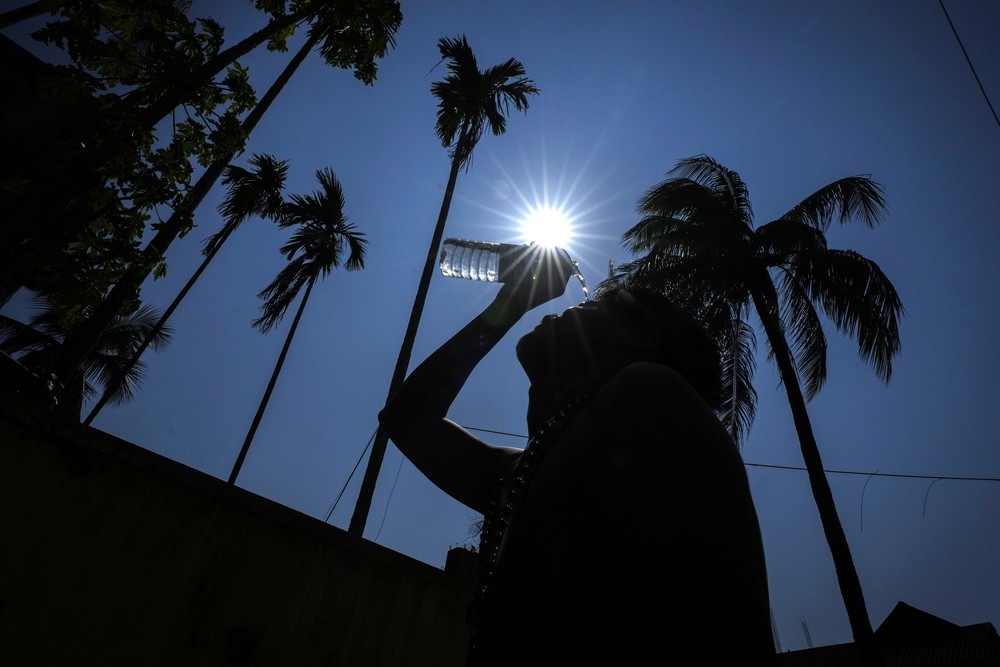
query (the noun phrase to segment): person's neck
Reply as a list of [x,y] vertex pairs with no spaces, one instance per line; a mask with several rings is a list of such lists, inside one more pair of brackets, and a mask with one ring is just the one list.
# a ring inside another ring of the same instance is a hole
[[529,399],[527,421],[529,436],[533,436],[552,414],[582,396],[595,393],[609,379],[603,374],[592,373],[577,379],[572,382],[553,389],[540,383],[532,383],[529,389]]

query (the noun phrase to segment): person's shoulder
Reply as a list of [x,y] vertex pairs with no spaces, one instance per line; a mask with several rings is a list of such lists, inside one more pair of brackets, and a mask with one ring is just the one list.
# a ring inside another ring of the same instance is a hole
[[645,362],[632,364],[621,369],[594,398],[585,415],[575,426],[574,436],[581,442],[590,444],[592,455],[587,461],[600,463],[584,472],[602,478],[612,474],[619,488],[632,488],[635,493],[647,494],[650,503],[660,496],[659,489],[667,471],[703,469],[725,466],[727,470],[743,470],[737,450],[715,412],[680,372],[666,365]]
[[594,404],[596,415],[613,415],[610,426],[619,431],[624,428],[634,431],[634,435],[648,434],[662,429],[664,424],[671,424],[671,431],[676,436],[705,438],[710,434],[722,441],[727,439],[715,411],[702,397],[680,372],[666,365],[653,362],[638,362],[626,366],[615,375],[595,398]]

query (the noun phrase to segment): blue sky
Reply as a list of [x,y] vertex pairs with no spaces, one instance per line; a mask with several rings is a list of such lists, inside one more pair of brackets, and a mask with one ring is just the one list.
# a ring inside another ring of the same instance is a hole
[[[1000,483],[938,477],[1000,478],[1000,359],[994,339],[1000,328],[1000,189],[997,185],[1000,132],[937,0],[714,2],[485,1],[402,2],[403,24],[371,87],[310,56],[256,130],[239,165],[256,151],[291,160],[288,193],[312,192],[315,170],[330,166],[343,184],[349,218],[370,240],[366,269],[335,272],[316,288],[237,484],[251,491],[321,519],[344,490],[329,523],[347,528],[365,460],[354,474],[384,401],[447,178],[448,157],[433,133],[436,108],[429,86],[444,75],[436,45],[439,38],[466,35],[483,69],[515,56],[541,89],[526,114],[513,113],[505,136],[482,139],[469,172],[460,175],[445,235],[504,242],[522,241],[518,221],[528,203],[560,203],[574,215],[576,234],[568,248],[592,286],[606,274],[608,263],[631,260],[619,237],[636,221],[635,202],[681,158],[706,153],[743,176],[759,225],[773,219],[822,185],[847,175],[868,174],[884,186],[889,212],[880,228],[833,227],[829,246],[857,250],[880,265],[903,299],[902,348],[887,386],[857,357],[856,344],[829,327],[829,382],[808,407],[825,465],[829,478],[875,626],[900,600],[958,624],[1000,621]],[[148,379],[134,403],[102,411],[94,426],[222,479],[228,478],[292,318],[265,336],[252,329],[260,291],[283,265],[278,249],[286,233],[251,220],[235,234],[173,317],[174,341],[166,351],[147,354]],[[758,416],[743,450],[764,536],[775,621],[782,650],[805,648],[804,621],[815,646],[850,641],[851,634],[802,464],[787,404],[759,332]],[[441,567],[449,547],[474,541],[468,527],[478,516],[433,488],[390,444],[364,536],[392,549]],[[583,298],[575,284],[563,297],[527,316],[477,369],[450,415],[465,426],[523,434],[527,383],[514,360],[513,345],[544,313],[560,311]],[[413,355],[415,365],[489,302],[497,287],[434,275]],[[945,4],[993,104],[1000,103],[1000,4],[992,0],[952,0]],[[197,228],[170,249],[168,276],[145,287],[146,300],[165,308],[200,261],[199,242],[220,227],[218,190],[196,212]],[[195,3],[195,13],[219,19],[233,42],[263,25],[248,3]],[[260,95],[290,55],[260,52],[244,60]],[[20,27],[5,33],[41,54]],[[523,445],[523,439],[483,434],[497,443]],[[24,313],[21,300],[4,313]]]

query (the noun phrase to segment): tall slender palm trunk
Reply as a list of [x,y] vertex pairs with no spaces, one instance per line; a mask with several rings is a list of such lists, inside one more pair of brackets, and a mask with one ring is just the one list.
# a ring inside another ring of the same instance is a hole
[[229,485],[234,485],[256,433],[284,363],[291,343],[311,292],[316,280],[314,275],[309,281],[282,348],[266,389],[228,480]]
[[[307,18],[316,11],[316,3],[308,4],[297,12],[269,22],[266,26],[232,46],[222,51],[192,72],[188,78],[188,88],[175,87],[170,89],[163,95],[138,112],[137,116],[142,127],[153,127],[174,109],[182,104],[190,91],[213,79],[235,61],[249,53],[278,32]],[[310,37],[309,41],[314,44],[318,37]]]
[[[131,370],[148,347],[157,333],[161,330],[184,298],[200,277],[234,229],[233,225],[227,225],[222,232],[218,242],[214,245],[196,270],[178,293],[150,332],[140,344],[122,369],[121,373],[122,377]],[[83,425],[90,425],[110,399],[111,392],[106,390],[83,421]]]
[[[101,332],[120,311],[148,276],[183,229],[184,217],[175,212],[160,228],[144,249],[141,258],[129,268],[86,322],[71,336],[65,340],[54,370],[58,378],[67,377],[82,364],[97,343]],[[244,121],[241,128],[248,137],[317,42],[319,37],[313,36],[302,46]],[[185,209],[191,213],[197,208],[222,174],[235,155],[231,154],[225,159],[212,163],[194,185],[185,201]]]
[[[413,306],[387,394],[386,405],[392,398],[405,378],[409,365],[419,323],[436,263],[441,242],[463,156],[469,153],[465,150],[468,139],[468,121],[463,126],[455,151],[441,208],[428,250]],[[362,536],[364,531],[375,487],[388,442],[388,435],[380,428],[378,428],[355,508],[348,529],[349,533]]]
[[751,296],[771,346],[789,402],[811,488],[834,565],[842,597],[862,664],[868,667],[881,667],[883,663],[874,642],[874,637],[860,581],[825,472],[790,352],[777,316],[777,296],[754,288]]

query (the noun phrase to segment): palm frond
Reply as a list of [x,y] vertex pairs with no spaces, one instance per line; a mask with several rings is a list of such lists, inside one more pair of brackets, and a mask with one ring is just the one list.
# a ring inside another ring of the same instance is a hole
[[303,286],[313,277],[313,273],[304,269],[308,264],[308,258],[301,256],[292,260],[284,267],[280,271],[268,286],[258,293],[258,297],[264,302],[261,307],[262,315],[252,322],[252,326],[262,333],[268,333],[283,317]]
[[788,343],[797,372],[803,383],[805,399],[810,401],[824,385],[827,374],[827,341],[819,318],[808,293],[798,281],[795,273],[782,267],[779,275],[780,285],[779,294],[782,304],[782,321],[791,335]]
[[710,329],[726,332],[718,338],[722,352],[723,400],[719,413],[720,420],[738,446],[742,446],[755,418],[757,395],[752,383],[756,366],[755,356],[756,338],[753,329],[738,312],[735,315],[729,307],[707,315],[705,319]]
[[879,378],[887,383],[891,376],[893,358],[900,350],[898,321],[905,311],[895,289],[876,263],[853,251],[841,250],[829,250],[797,257],[794,269],[798,280],[841,332],[857,341],[860,355],[873,369]]
[[731,216],[738,219],[746,226],[752,227],[753,215],[748,190],[738,173],[723,166],[709,156],[703,154],[680,160],[669,173],[698,182],[710,190],[718,201],[724,206]]
[[109,402],[114,405],[122,404],[133,398],[136,390],[141,384],[146,374],[146,364],[138,360],[129,368],[128,363],[144,341],[149,338],[149,347],[157,351],[169,344],[174,332],[169,326],[156,327],[163,315],[157,308],[143,304],[131,315],[117,318],[110,323],[94,353],[84,364],[84,375],[87,380],[84,385],[84,399],[94,398],[97,393],[94,383],[102,388],[102,393],[110,387],[111,391]]
[[[134,313],[115,317],[103,331],[95,349],[83,363],[81,380],[83,398],[94,398],[100,386],[102,392],[110,388],[113,404],[119,404],[132,398],[144,376],[144,366],[139,361],[126,373],[122,373],[132,355],[147,337],[152,335],[151,346],[160,350],[168,344],[172,336],[170,327],[154,328],[162,314],[150,305],[141,305]],[[0,345],[23,365],[38,374],[43,375],[55,360],[67,332],[53,311],[45,307],[46,301],[42,298],[37,301],[42,310],[26,324],[0,316]]]
[[344,264],[345,269],[349,271],[360,270],[364,268],[365,256],[368,243],[364,233],[358,232],[353,224],[343,224],[336,231],[337,235],[347,244],[348,250],[348,257]]
[[84,383],[83,392],[83,399],[88,400],[95,399],[99,393],[94,383],[102,387],[101,393],[110,389],[108,402],[113,405],[120,405],[133,399],[136,391],[146,376],[146,364],[140,360],[136,361],[123,376],[125,361],[120,355],[97,352],[84,363],[84,374],[89,380]]
[[166,325],[156,328],[163,314],[157,309],[147,304],[143,304],[136,311],[129,315],[115,319],[106,330],[99,349],[119,353],[133,353],[146,337],[150,337],[149,347],[155,350],[163,349],[171,340],[173,333],[172,327]]
[[835,218],[842,224],[858,219],[867,227],[873,228],[879,224],[886,210],[882,187],[867,176],[852,176],[830,183],[803,200],[781,217],[810,225],[825,232]]
[[320,189],[308,195],[293,194],[283,207],[278,222],[280,227],[305,226],[312,224],[334,224],[346,219],[343,211],[346,201],[342,188],[335,174],[328,167],[316,171],[316,177],[320,184]]
[[248,163],[255,169],[249,170],[232,164],[227,167],[221,182],[227,186],[227,191],[218,209],[224,220],[224,226],[220,231],[207,238],[203,244],[203,254],[211,254],[228,235],[251,216],[258,216],[265,219],[274,219],[279,216],[283,205],[282,194],[287,177],[288,162],[279,160],[268,154],[254,154]]
[[467,39],[463,35],[456,38],[443,38],[437,42],[442,58],[448,60],[449,73],[443,80],[432,84],[431,92],[439,100],[435,131],[443,146],[449,148],[449,156],[467,169],[470,164],[473,149],[488,127],[496,137],[506,132],[506,116],[512,107],[520,112],[528,109],[528,97],[540,92],[533,81],[526,76],[523,64],[512,58],[499,65],[491,67],[481,72]]
[[711,190],[701,183],[687,178],[673,178],[662,181],[645,192],[638,202],[637,209],[642,216],[659,216],[681,220],[695,224],[703,225],[724,220],[727,216],[727,212]]
[[282,209],[279,224],[283,229],[294,225],[294,231],[279,251],[290,261],[258,296],[264,302],[261,307],[262,315],[253,321],[252,325],[263,333],[267,333],[281,320],[303,286],[329,274],[333,268],[340,266],[345,248],[349,251],[344,267],[350,271],[362,269],[368,242],[363,233],[357,231],[354,225],[349,223],[344,211],[346,201],[341,184],[333,171],[328,168],[315,172],[321,188],[308,195],[292,195]]
[[683,219],[650,214],[642,217],[638,223],[623,234],[623,244],[633,252],[654,252],[658,254],[690,255],[695,254],[715,254],[718,246],[716,234],[706,234],[704,228],[694,225]]
[[642,217],[640,222],[623,235],[623,244],[635,253],[654,250],[658,253],[691,254],[701,256],[706,264],[706,270],[720,270],[736,278],[740,272],[749,269],[754,260],[753,230],[741,217],[722,202],[717,194],[703,184],[687,178],[674,178],[663,181],[647,191],[639,201],[638,210]]
[[0,315],[0,350],[13,357],[24,354],[28,352],[40,350],[57,343],[50,335],[30,325],[9,317]]

